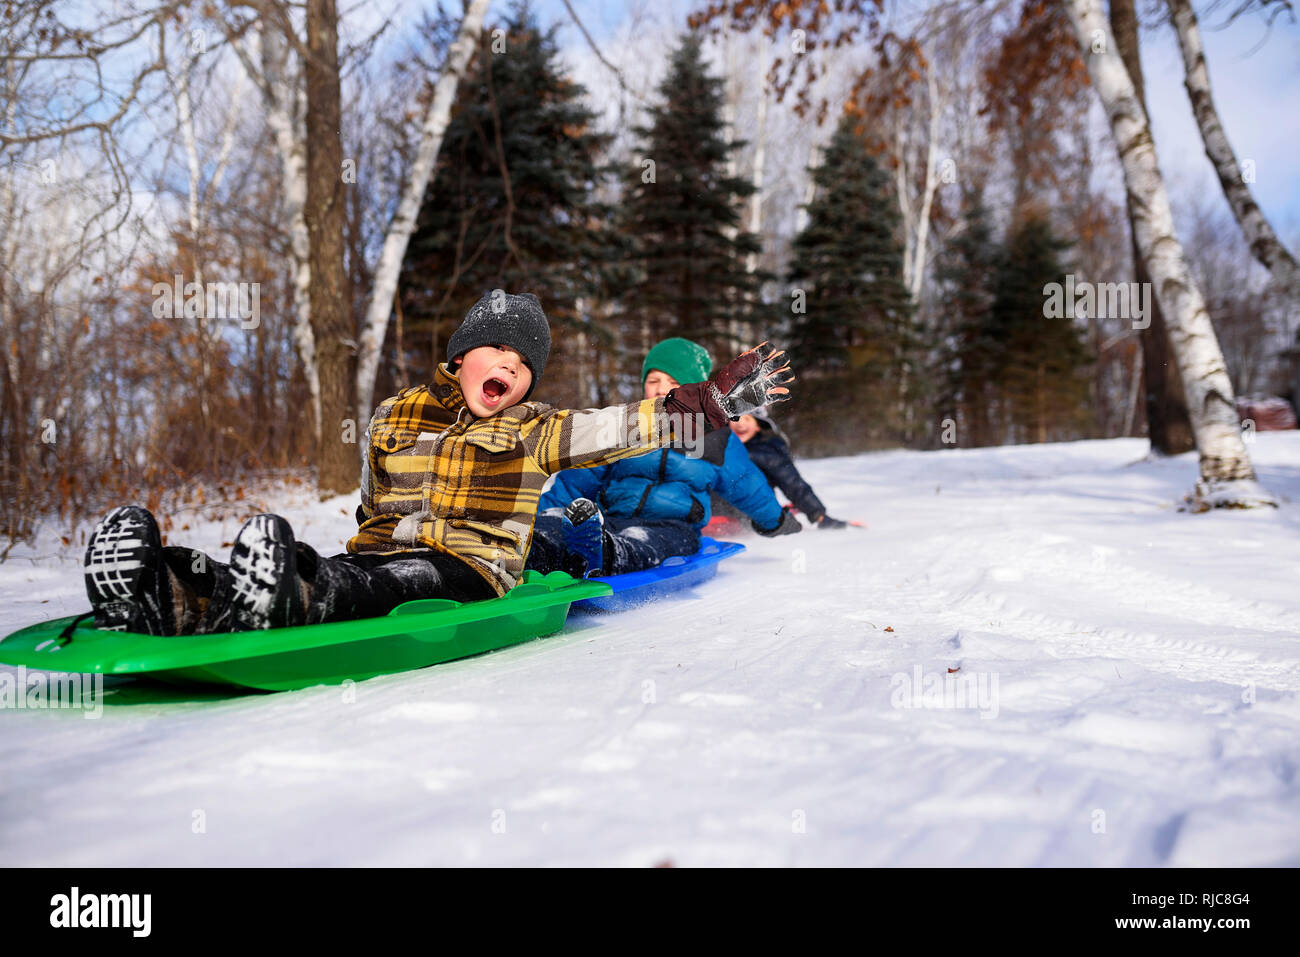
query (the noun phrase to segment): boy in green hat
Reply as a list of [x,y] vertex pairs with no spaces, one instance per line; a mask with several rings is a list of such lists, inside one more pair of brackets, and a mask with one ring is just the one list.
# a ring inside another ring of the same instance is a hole
[[[539,504],[542,513],[529,566],[542,571],[559,569],[590,576],[620,574],[656,566],[669,556],[693,554],[700,546],[700,529],[710,520],[710,493],[718,494],[750,517],[759,534],[773,536],[798,532],[802,525],[780,506],[764,476],[751,461],[742,443],[727,429],[703,435],[694,446],[667,447],[600,467],[575,469],[560,473]],[[669,338],[657,344],[647,355],[642,367],[644,401],[657,401],[681,388],[707,380],[713,364],[705,348],[685,338]]]

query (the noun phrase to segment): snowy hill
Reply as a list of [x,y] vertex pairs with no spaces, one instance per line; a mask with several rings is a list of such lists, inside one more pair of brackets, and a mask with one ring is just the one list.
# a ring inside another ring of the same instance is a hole
[[[1261,433],[1250,447],[1264,486],[1287,500],[1279,510],[1189,515],[1174,506],[1195,480],[1194,457],[1147,463],[1145,440],[1119,440],[926,453],[896,452],[800,463],[834,516],[864,518],[871,528],[755,540],[711,582],[679,599],[616,616],[572,616],[564,634],[489,655],[341,687],[245,696],[164,690],[115,679],[97,721],[75,711],[0,710],[0,857],[14,865],[412,864],[823,865],[1300,865],[1300,433]],[[77,547],[16,551],[0,569],[0,632],[85,609]],[[341,545],[353,528],[350,497],[318,503],[291,496],[277,506],[315,546]],[[241,524],[237,518],[172,534],[172,541],[220,552]]]

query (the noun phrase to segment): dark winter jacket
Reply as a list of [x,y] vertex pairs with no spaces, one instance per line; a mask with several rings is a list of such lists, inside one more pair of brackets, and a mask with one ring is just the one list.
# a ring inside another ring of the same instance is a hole
[[538,509],[561,508],[578,497],[596,501],[607,515],[657,521],[678,519],[702,528],[711,518],[710,492],[718,494],[749,516],[759,530],[775,529],[781,521],[781,508],[762,473],[753,465],[744,445],[725,427],[706,435],[701,456],[695,459],[676,450],[666,448],[601,467],[569,469],[557,475],[553,486],[542,497]]
[[823,504],[795,467],[786,442],[768,427],[760,427],[759,432],[752,436],[744,446],[753,462],[762,472],[770,484],[778,489],[802,512],[812,521],[817,521],[826,511]]

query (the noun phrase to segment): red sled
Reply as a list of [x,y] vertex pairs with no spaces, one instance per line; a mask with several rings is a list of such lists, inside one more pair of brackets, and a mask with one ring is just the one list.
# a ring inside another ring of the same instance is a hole
[[719,515],[712,518],[702,529],[702,534],[714,538],[725,538],[748,534],[751,530],[749,524],[732,517]]
[[[748,521],[720,515],[712,517],[702,530],[702,534],[715,538],[732,538],[752,534],[752,526]],[[860,520],[846,520],[849,527],[866,528],[867,524]],[[799,515],[800,511],[788,504],[785,509],[795,515]]]

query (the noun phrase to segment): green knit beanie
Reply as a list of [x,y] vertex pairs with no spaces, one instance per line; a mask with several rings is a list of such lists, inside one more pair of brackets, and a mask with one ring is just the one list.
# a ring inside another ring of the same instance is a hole
[[642,375],[643,384],[652,370],[659,370],[666,373],[682,385],[706,381],[714,365],[706,349],[692,341],[684,338],[674,337],[659,342],[648,353],[643,364]]

